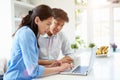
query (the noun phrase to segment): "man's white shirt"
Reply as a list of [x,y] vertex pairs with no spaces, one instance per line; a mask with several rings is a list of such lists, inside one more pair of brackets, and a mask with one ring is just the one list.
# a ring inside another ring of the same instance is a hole
[[40,45],[39,52],[39,59],[48,60],[52,60],[50,59],[56,60],[58,57],[61,51],[63,55],[69,55],[72,59],[73,57],[73,50],[72,50],[69,42],[65,36],[62,32],[59,32],[58,34],[50,36],[47,35],[43,36],[39,36],[38,41],[39,47]]

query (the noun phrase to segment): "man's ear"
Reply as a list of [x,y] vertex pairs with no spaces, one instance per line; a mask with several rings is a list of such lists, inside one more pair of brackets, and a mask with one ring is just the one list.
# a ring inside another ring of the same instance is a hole
[[37,25],[40,20],[40,18],[39,17],[35,17],[35,22]]

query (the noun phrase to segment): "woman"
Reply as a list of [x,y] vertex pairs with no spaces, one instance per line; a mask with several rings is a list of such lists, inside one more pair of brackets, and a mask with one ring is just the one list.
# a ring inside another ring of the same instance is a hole
[[[29,14],[23,18],[22,22],[17,31],[13,36],[14,36],[13,44],[11,52],[11,57],[8,63],[8,69],[4,76],[4,80],[31,80],[31,79],[55,73],[58,73],[67,69],[71,67],[71,65],[67,63],[61,64],[58,66],[57,66],[58,64],[57,62],[54,64],[47,68],[43,66],[39,65],[38,64],[38,47],[37,36],[41,34],[42,35],[43,35],[48,32],[49,28],[51,24],[52,18],[52,10],[49,6],[45,5],[39,5],[31,11],[29,11]],[[51,66],[55,66],[57,67],[51,67]]]

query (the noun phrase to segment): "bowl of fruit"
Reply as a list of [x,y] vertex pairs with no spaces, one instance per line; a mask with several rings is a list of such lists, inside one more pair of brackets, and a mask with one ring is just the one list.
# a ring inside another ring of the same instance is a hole
[[106,46],[102,46],[98,48],[96,52],[96,56],[107,56],[108,54],[108,48],[110,47]]

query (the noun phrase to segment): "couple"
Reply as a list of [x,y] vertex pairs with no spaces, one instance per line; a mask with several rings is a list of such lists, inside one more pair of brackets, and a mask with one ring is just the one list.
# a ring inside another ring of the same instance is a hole
[[[11,52],[11,58],[9,59],[7,72],[4,75],[4,80],[30,80],[38,77],[56,73],[60,73],[60,72],[72,67],[71,63],[73,62],[72,55],[73,55],[70,49],[70,46],[65,36],[60,32],[59,32],[63,27],[66,21],[67,23],[69,20],[66,13],[63,10],[54,8],[52,10],[49,6],[45,5],[40,5],[36,7],[31,11],[29,11],[28,15],[25,16],[22,20],[20,25],[18,29],[13,35],[14,37]],[[59,60],[55,60],[57,59],[61,49],[62,51],[62,53],[66,56]],[[40,35],[42,35],[46,34],[46,32],[48,36],[44,37]],[[38,60],[38,56],[39,54],[39,58]]]

